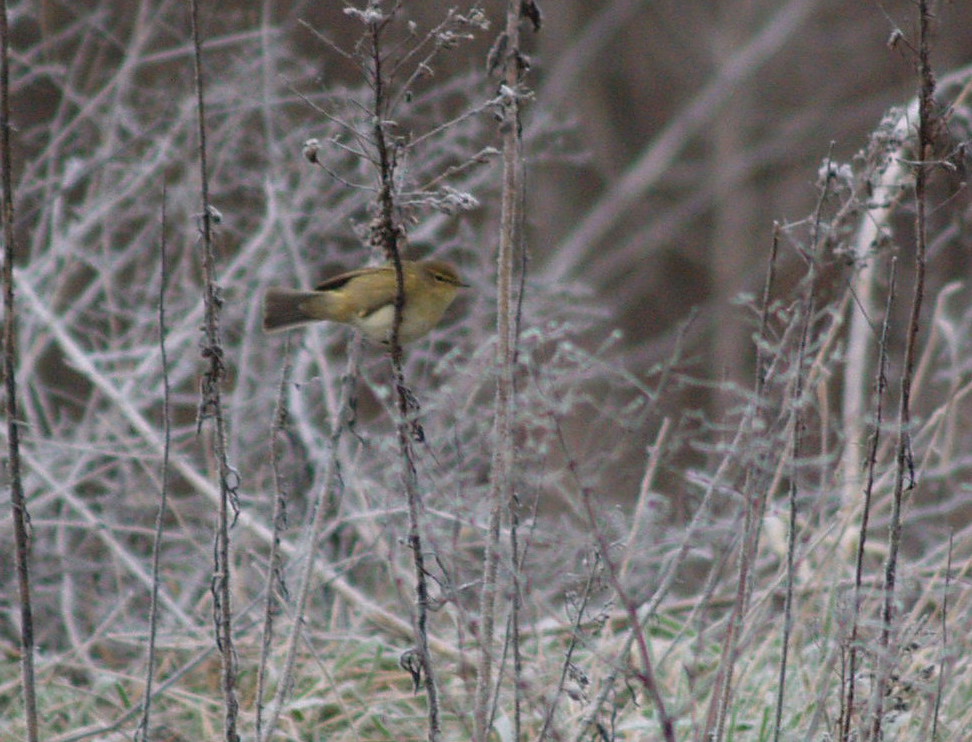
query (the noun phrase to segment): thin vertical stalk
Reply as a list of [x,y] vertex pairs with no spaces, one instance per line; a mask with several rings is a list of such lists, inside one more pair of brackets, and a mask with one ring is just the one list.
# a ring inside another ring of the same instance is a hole
[[582,639],[582,626],[595,584],[598,579],[600,570],[600,555],[596,551],[593,556],[591,566],[585,586],[576,603],[576,615],[572,626],[556,691],[553,698],[548,704],[545,712],[543,725],[537,738],[538,742],[543,742],[547,740],[553,724],[553,720],[560,700],[563,696],[575,652]]
[[6,0],[0,0],[0,159],[3,163],[0,167],[0,204],[3,226],[3,300],[4,316],[3,339],[3,368],[8,444],[8,469],[10,481],[11,505],[15,536],[15,555],[20,611],[21,669],[27,741],[35,742],[39,737],[34,666],[34,645],[29,562],[29,516],[23,489],[20,454],[16,375],[16,322],[13,272],[14,248],[12,170],[10,138],[11,129],[9,99],[10,90],[9,73],[10,41]]
[[796,365],[796,382],[792,396],[794,417],[791,435],[790,466],[790,479],[788,491],[788,532],[786,554],[786,585],[784,601],[783,620],[774,725],[774,742],[779,742],[782,729],[782,718],[785,696],[790,640],[792,634],[797,518],[797,506],[799,486],[799,463],[802,446],[804,394],[804,377],[803,370],[815,306],[814,290],[816,261],[812,257],[811,272],[805,304],[803,322]]
[[[338,412],[330,434],[329,453],[312,509],[314,516],[309,528],[307,540],[308,555],[298,581],[294,603],[292,628],[287,643],[283,668],[279,671],[276,691],[273,699],[266,710],[259,709],[257,718],[258,730],[257,742],[266,742],[271,739],[276,729],[281,712],[293,686],[298,648],[302,638],[302,630],[312,589],[316,563],[317,545],[321,542],[330,513],[325,504],[325,498],[339,483],[338,445],[348,426],[350,418],[343,412],[352,408],[356,389],[356,372],[360,362],[362,339],[357,335],[348,348],[348,355],[339,398],[336,408]],[[271,627],[265,622],[263,642],[269,642]],[[270,590],[274,567],[271,561],[271,573],[268,577],[268,590]],[[283,508],[275,508],[275,516],[280,516]],[[264,693],[261,689],[258,697],[261,704]],[[282,505],[281,496],[278,491],[278,504]]]
[[[796,376],[793,394],[790,463],[791,472],[788,493],[788,532],[786,554],[786,588],[784,601],[783,622],[774,724],[774,742],[779,742],[782,731],[782,720],[793,619],[794,585],[798,490],[799,492],[799,463],[802,446],[804,395],[805,383],[809,380],[804,378],[804,368],[810,336],[816,310],[817,257],[822,209],[830,184],[828,176],[816,205],[810,240],[812,248],[806,291],[802,311],[803,315],[801,332],[796,361]],[[833,172],[828,155],[827,173]]]
[[929,33],[930,13],[927,0],[919,0],[919,17],[918,72],[919,76],[919,113],[915,175],[915,273],[913,295],[906,335],[906,343],[900,389],[896,453],[896,470],[888,537],[888,555],[885,563],[884,594],[879,642],[878,672],[872,702],[870,739],[876,742],[882,738],[882,725],[884,692],[890,675],[893,646],[892,636],[895,628],[895,593],[899,553],[902,531],[902,511],[906,478],[909,490],[915,487],[915,477],[911,433],[911,395],[925,285],[926,253],[926,191],[929,168],[927,163],[932,154],[935,80],[930,63]]
[[500,558],[499,538],[503,512],[510,508],[513,494],[513,418],[515,343],[515,312],[513,272],[515,250],[522,240],[523,168],[520,99],[521,60],[520,53],[520,0],[508,0],[503,42],[497,44],[507,56],[501,61],[505,88],[503,92],[503,174],[501,220],[497,261],[497,339],[495,361],[497,373],[492,438],[493,443],[490,490],[491,514],[488,528],[480,606],[480,659],[477,676],[473,738],[475,742],[486,742],[489,731],[489,697],[493,682],[494,642],[498,567]]
[[226,373],[219,321],[222,301],[217,280],[215,250],[213,242],[213,222],[215,213],[210,204],[209,193],[202,58],[197,0],[189,0],[194,69],[194,83],[197,100],[199,162],[202,211],[200,216],[204,275],[204,341],[202,354],[210,366],[203,375],[198,426],[207,418],[213,421],[213,453],[217,464],[220,493],[218,519],[214,544],[214,570],[212,588],[216,642],[221,658],[221,684],[224,708],[224,734],[227,742],[238,742],[237,728],[239,704],[236,687],[236,664],[232,627],[230,548],[229,534],[231,515],[235,519],[238,509],[239,476],[229,465],[227,452],[225,419],[221,398],[221,388]]
[[396,218],[395,195],[395,170],[397,166],[394,141],[390,141],[386,127],[386,116],[390,104],[381,41],[383,31],[401,5],[397,3],[389,13],[378,16],[368,24],[371,38],[373,106],[373,143],[376,149],[379,180],[377,217],[372,228],[372,242],[381,249],[394,268],[396,277],[396,295],[389,349],[398,409],[397,433],[403,465],[403,481],[409,516],[408,542],[414,564],[416,585],[416,609],[413,621],[416,648],[427,698],[428,732],[430,742],[436,742],[441,736],[437,682],[428,639],[429,596],[428,575],[422,541],[422,527],[423,507],[418,484],[413,440],[424,440],[424,432],[415,417],[418,410],[416,399],[405,383],[400,331],[405,300],[405,287],[400,245],[403,232]]
[[168,273],[166,231],[166,190],[163,183],[161,217],[160,271],[160,284],[158,300],[159,346],[163,390],[162,411],[163,434],[160,495],[155,525],[152,558],[151,588],[145,690],[142,706],[142,714],[134,736],[136,742],[148,742],[150,738],[150,717],[153,692],[159,609],[160,564],[169,485],[169,463],[171,448],[170,381],[168,371],[168,359],[165,339],[166,333],[165,294],[168,281]]
[[941,644],[943,660],[939,669],[931,729],[931,740],[937,740],[942,697],[944,689],[945,661],[948,650],[948,626],[949,592],[951,588],[951,583],[954,542],[954,532],[950,532],[949,537],[944,585],[942,597],[941,618]]
[[[285,394],[290,382],[293,366],[291,351],[291,335],[288,334],[283,353],[284,364],[279,385],[270,438],[269,460],[274,484],[274,505],[272,519],[272,535],[265,587],[263,625],[261,636],[261,649],[257,675],[255,728],[257,741],[263,739],[264,702],[267,690],[267,672],[271,653],[274,630],[274,618],[279,609],[277,595],[284,590],[282,557],[280,548],[281,536],[287,522],[287,498],[280,469],[279,438],[285,426],[286,418]],[[314,541],[310,550],[314,552]],[[300,624],[299,616],[295,624]]]
[[854,587],[851,610],[852,624],[848,642],[849,652],[847,671],[847,684],[841,723],[840,739],[844,742],[851,742],[851,725],[855,700],[857,666],[859,651],[858,644],[865,549],[867,539],[880,434],[883,418],[887,363],[887,348],[891,318],[891,311],[895,295],[897,258],[891,258],[888,294],[879,346],[879,359],[876,377],[876,403],[874,428],[868,451],[867,473],[863,495],[862,513],[856,557]]
[[[721,657],[708,710],[702,740],[721,740],[725,732],[725,725],[733,692],[734,671],[739,654],[739,644],[752,593],[760,535],[767,502],[767,493],[773,489],[760,480],[758,462],[754,460],[747,465],[744,487],[746,506],[736,591],[734,602],[727,624]],[[796,367],[797,405],[791,419],[791,454],[799,445],[799,405],[802,401],[803,369],[807,344],[815,310],[816,254],[822,206],[827,192],[825,187],[818,199],[815,209],[814,226],[810,236],[811,251],[806,293],[801,304],[802,317]],[[763,407],[766,381],[770,373],[764,348],[769,318],[769,303],[775,277],[780,230],[775,226],[771,253],[764,284],[763,301],[759,332],[753,406],[744,424],[746,432],[753,433],[758,422],[765,414]],[[785,649],[781,658],[781,689],[785,676],[786,654]],[[791,532],[794,519],[793,503],[796,494],[791,490]]]
[[604,529],[599,525],[595,494],[581,480],[575,458],[568,448],[560,424],[554,421],[560,446],[565,455],[567,467],[580,490],[586,515],[600,552],[600,556],[605,564],[610,583],[626,614],[631,630],[631,634],[641,662],[641,668],[634,673],[654,707],[661,730],[661,738],[668,742],[676,742],[674,719],[668,711],[659,684],[648,644],[646,628],[639,619],[637,601],[621,583],[619,566],[611,557],[611,543]]

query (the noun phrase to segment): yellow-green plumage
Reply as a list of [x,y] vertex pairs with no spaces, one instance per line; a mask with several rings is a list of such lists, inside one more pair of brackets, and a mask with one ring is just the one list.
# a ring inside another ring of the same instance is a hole
[[[339,275],[322,282],[312,292],[272,287],[265,293],[263,326],[265,331],[285,330],[315,321],[335,321],[353,326],[374,342],[389,343],[394,319],[394,306],[397,294],[397,282],[394,265],[388,264],[380,267],[364,268]],[[398,341],[406,343],[423,336],[438,323],[463,283],[454,267],[442,260],[402,261],[405,299]]]

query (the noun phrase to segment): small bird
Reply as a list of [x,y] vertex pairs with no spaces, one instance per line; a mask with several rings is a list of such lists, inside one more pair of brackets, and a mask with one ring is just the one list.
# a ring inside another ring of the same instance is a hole
[[[267,289],[264,300],[263,330],[269,332],[280,331],[317,321],[333,321],[353,326],[375,343],[390,344],[394,320],[397,283],[394,265],[390,263],[379,267],[367,267],[341,274],[326,280],[310,291],[274,287]],[[467,286],[452,265],[441,260],[409,261],[402,260],[405,300],[399,332],[399,342],[404,344],[423,336],[435,326],[454,299],[459,288]]]

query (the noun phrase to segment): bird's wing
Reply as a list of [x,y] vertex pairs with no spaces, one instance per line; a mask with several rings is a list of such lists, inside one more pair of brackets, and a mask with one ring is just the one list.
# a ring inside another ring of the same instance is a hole
[[384,270],[384,268],[362,268],[343,273],[326,279],[317,285],[313,290],[320,291],[333,291],[341,288],[354,278],[372,271],[379,270]]
[[[393,273],[394,269],[390,265],[377,268],[365,268],[347,272],[328,279],[316,286],[314,290],[330,293],[335,299],[334,309],[342,321],[349,321],[351,315],[363,318],[393,303],[397,293],[393,283],[389,283],[383,274]],[[353,293],[343,290],[351,280],[361,277],[355,284]]]

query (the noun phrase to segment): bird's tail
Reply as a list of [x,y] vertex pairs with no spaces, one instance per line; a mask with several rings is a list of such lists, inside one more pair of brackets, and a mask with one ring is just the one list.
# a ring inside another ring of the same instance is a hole
[[267,290],[264,297],[263,329],[267,332],[282,331],[322,319],[323,318],[312,313],[314,304],[319,303],[321,296],[320,292],[304,291],[284,288],[272,287]]

